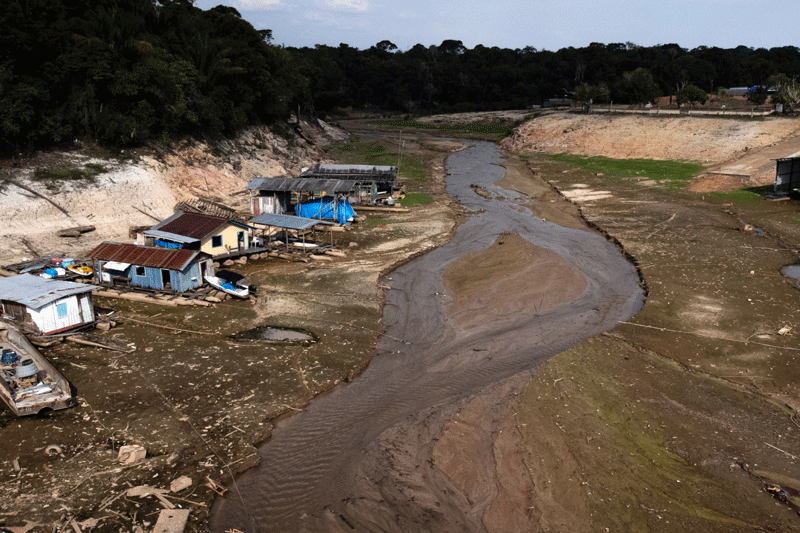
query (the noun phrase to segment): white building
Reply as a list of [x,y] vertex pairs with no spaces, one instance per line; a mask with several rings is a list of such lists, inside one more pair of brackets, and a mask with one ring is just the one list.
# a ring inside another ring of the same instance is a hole
[[91,292],[98,288],[92,285],[45,278],[28,274],[23,274],[0,279],[0,309],[2,317],[30,327],[45,335],[57,333],[93,323],[95,318]]

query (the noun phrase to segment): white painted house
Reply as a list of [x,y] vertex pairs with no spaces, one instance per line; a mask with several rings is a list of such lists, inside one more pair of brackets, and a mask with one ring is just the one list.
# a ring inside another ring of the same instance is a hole
[[98,288],[92,285],[39,277],[29,274],[23,274],[0,279],[0,305],[2,317],[28,326],[45,335],[53,334],[94,323],[95,316],[91,292]]

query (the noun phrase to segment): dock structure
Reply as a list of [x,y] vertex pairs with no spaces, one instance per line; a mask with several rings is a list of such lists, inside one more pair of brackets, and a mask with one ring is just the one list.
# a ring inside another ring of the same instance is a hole
[[[261,232],[261,239],[273,248],[283,239],[284,252],[289,253],[296,252],[320,254],[333,249],[333,226],[330,222],[289,215],[264,213],[249,220],[248,223],[254,226],[259,226],[264,228]],[[316,241],[315,236],[318,226],[325,226],[330,229],[330,246]],[[313,233],[311,242],[305,241],[309,230]]]

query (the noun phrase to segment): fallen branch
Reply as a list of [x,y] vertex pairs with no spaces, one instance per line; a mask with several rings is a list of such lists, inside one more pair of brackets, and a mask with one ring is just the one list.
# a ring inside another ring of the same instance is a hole
[[71,218],[72,218],[68,211],[51,199],[44,195],[22,184],[11,178],[5,177],[1,177],[2,180],[12,184],[25,190],[45,200],[50,203],[66,215]]

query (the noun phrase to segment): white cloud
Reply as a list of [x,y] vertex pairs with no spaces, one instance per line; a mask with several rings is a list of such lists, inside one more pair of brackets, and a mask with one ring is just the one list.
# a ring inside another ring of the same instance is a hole
[[326,0],[326,4],[329,8],[349,10],[353,11],[364,12],[369,9],[369,0]]
[[245,11],[254,11],[264,9],[268,9],[280,6],[281,4],[281,0],[235,0],[234,5],[238,10]]

